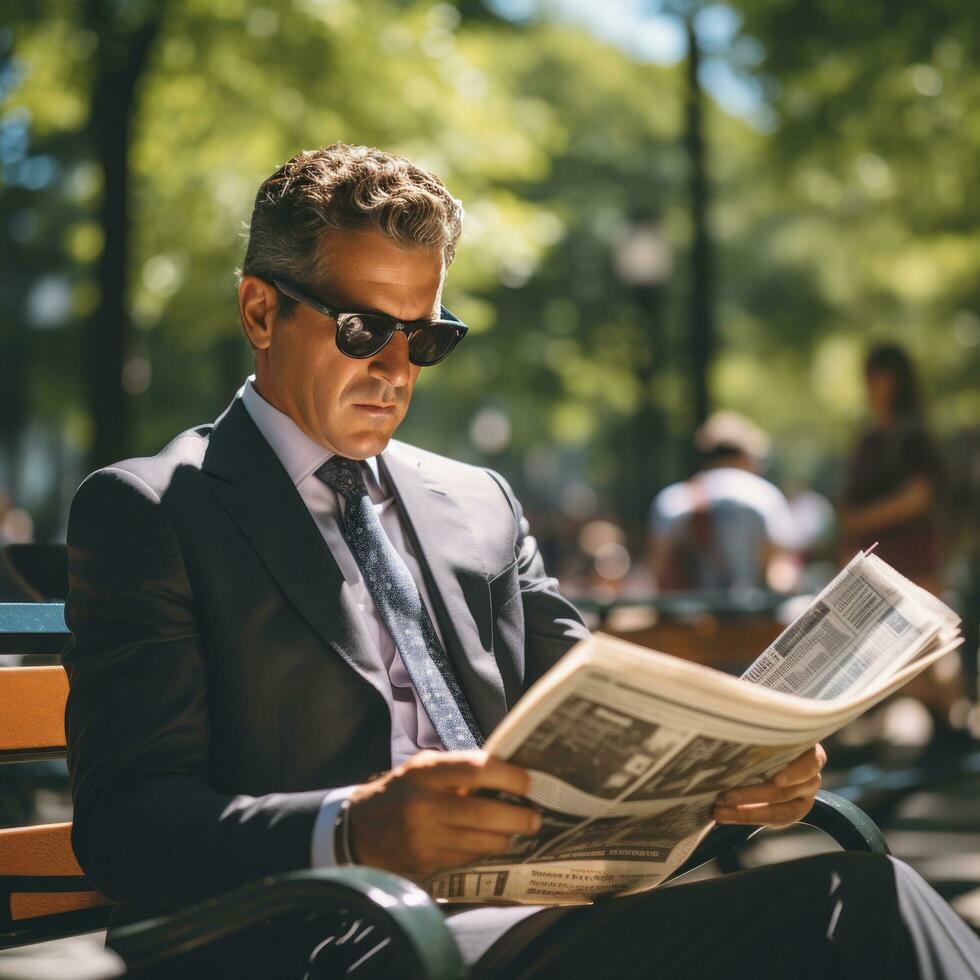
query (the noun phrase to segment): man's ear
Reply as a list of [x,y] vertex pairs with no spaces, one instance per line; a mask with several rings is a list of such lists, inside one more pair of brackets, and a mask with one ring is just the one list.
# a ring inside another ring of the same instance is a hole
[[242,326],[249,341],[255,350],[264,350],[270,348],[278,310],[278,291],[273,284],[255,276],[243,276],[239,286],[239,310]]

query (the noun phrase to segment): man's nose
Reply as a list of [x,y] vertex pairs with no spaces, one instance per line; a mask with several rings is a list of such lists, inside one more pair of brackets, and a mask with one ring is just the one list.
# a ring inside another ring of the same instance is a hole
[[404,386],[409,382],[411,367],[408,354],[408,344],[406,336],[400,332],[396,332],[382,350],[372,357],[368,372],[373,376],[384,380],[397,389]]

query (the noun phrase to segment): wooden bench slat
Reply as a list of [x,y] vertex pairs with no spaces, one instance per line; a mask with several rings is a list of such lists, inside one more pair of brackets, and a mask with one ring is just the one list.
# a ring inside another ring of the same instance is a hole
[[61,666],[17,667],[0,669],[0,754],[45,750],[64,753],[65,748],[64,714],[68,688],[67,676]]
[[7,908],[0,908],[0,921],[6,919],[13,922],[107,905],[108,900],[88,884],[74,854],[71,843],[71,822],[0,830],[0,896]]
[[622,630],[606,627],[603,632],[651,649],[668,652],[673,656],[719,669],[735,669],[747,667],[779,634],[784,627],[778,620],[762,617],[727,621],[708,618],[692,623],[662,622],[644,629]]
[[71,823],[61,823],[0,830],[0,877],[7,876],[80,876],[84,874],[75,858],[71,843]]
[[10,897],[10,917],[12,921],[17,922],[42,916],[61,914],[84,909],[102,907],[110,904],[109,900],[94,890],[73,892],[47,893],[25,892],[21,893],[15,892]]

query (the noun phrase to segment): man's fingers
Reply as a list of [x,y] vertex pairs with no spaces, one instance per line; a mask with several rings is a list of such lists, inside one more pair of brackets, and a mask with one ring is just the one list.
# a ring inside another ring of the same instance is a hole
[[772,782],[778,786],[787,786],[802,783],[812,778],[822,770],[827,760],[826,752],[819,743],[812,748],[803,753],[791,762],[773,777]]
[[795,799],[786,802],[769,805],[736,807],[715,806],[713,816],[718,823],[760,825],[779,827],[787,826],[800,820],[809,812],[813,804],[813,798]]
[[462,752],[421,753],[408,761],[405,775],[434,789],[458,790],[493,789],[519,796],[526,795],[530,787],[530,779],[526,769],[494,758],[479,750]]
[[795,760],[768,782],[754,786],[732,789],[720,796],[713,810],[713,818],[720,823],[762,825],[777,827],[787,826],[803,818],[812,808],[815,796],[822,782],[820,773],[827,756],[819,744]]
[[466,852],[468,861],[480,855],[500,853],[507,850],[513,839],[513,834],[501,834],[478,830],[456,828],[447,842],[454,851]]
[[536,833],[540,829],[541,814],[535,808],[485,798],[470,796],[450,796],[446,795],[440,807],[440,818],[447,826],[455,828],[474,828],[507,835],[520,834],[527,835]]
[[425,870],[429,873],[433,871],[470,864],[482,857],[503,853],[512,846],[514,834],[500,834],[477,830],[453,828],[450,835],[443,838],[441,844],[434,848],[427,860],[423,862]]
[[822,777],[818,774],[806,782],[783,787],[777,786],[770,782],[748,787],[743,787],[727,791],[718,798],[717,803],[724,806],[739,806],[751,804],[768,804],[782,802],[797,798],[813,797],[820,788],[822,781]]
[[353,846],[364,863],[410,876],[427,875],[440,869],[461,866],[485,856],[506,851],[515,835],[531,835],[539,829],[542,817],[535,808],[493,798],[497,792],[506,796],[525,797],[530,787],[530,775],[523,768],[491,758],[482,750],[463,752],[419,752],[385,775],[356,789],[352,795],[349,828]]

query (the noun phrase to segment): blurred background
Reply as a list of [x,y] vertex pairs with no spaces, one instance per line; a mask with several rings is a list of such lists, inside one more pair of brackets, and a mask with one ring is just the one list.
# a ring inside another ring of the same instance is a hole
[[550,566],[596,625],[729,670],[741,669],[856,549],[881,539],[884,557],[951,603],[965,620],[963,656],[837,746],[836,782],[908,837],[908,855],[980,922],[980,804],[976,670],[980,568],[980,7],[972,0],[874,0],[845,6],[833,0],[605,0],[266,0],[5,0],[0,21],[0,544],[8,545],[2,597],[60,598],[64,554],[22,547],[62,543],[71,494],[90,469],[130,455],[156,453],[177,431],[216,418],[250,371],[250,354],[237,320],[235,273],[258,183],[298,150],[340,140],[398,151],[437,172],[467,209],[464,234],[444,300],[472,329],[446,366],[423,372],[402,439],[501,471],[518,491]]
[[[243,251],[242,233],[258,183],[295,151],[340,139],[399,151],[437,171],[467,207],[466,231],[445,297],[473,329],[449,366],[425,373],[402,436],[430,448],[498,468],[515,484],[545,539],[561,539],[596,516],[619,522],[632,564],[643,556],[648,509],[655,491],[692,471],[692,434],[713,407],[742,411],[774,439],[768,473],[784,488],[802,484],[836,499],[847,454],[867,419],[862,364],[868,346],[880,339],[904,345],[920,369],[936,437],[949,451],[954,491],[975,477],[980,416],[980,182],[980,70],[974,53],[980,17],[973,3],[948,1],[927,14],[918,4],[870,3],[855,11],[832,2],[731,4],[482,0],[459,3],[327,0],[12,1],[0,26],[0,125],[3,357],[0,361],[0,478],[14,505],[29,512],[37,541],[58,540],[74,488],[91,468],[126,456],[157,452],[176,432],[220,414],[249,368],[250,355],[237,320],[234,271]],[[945,510],[952,563],[975,547],[975,506]]]

